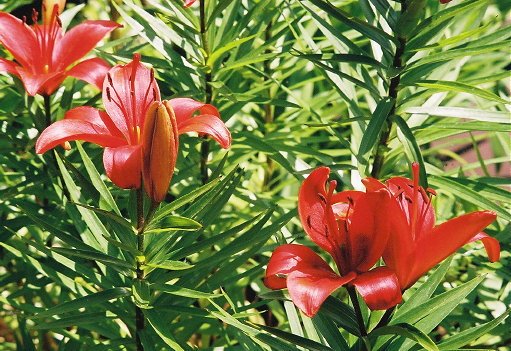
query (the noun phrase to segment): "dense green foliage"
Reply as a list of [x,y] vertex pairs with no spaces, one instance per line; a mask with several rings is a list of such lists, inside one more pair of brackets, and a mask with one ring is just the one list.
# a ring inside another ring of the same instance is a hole
[[[293,241],[313,247],[297,217],[297,193],[304,176],[321,164],[334,169],[339,190],[361,188],[360,179],[370,175],[383,179],[400,175],[409,176],[410,162],[420,162],[423,181],[438,192],[434,200],[438,222],[475,210],[494,210],[499,217],[485,232],[501,241],[501,260],[490,264],[480,243],[469,244],[406,292],[405,299],[388,326],[374,330],[365,340],[376,350],[456,350],[464,347],[511,350],[511,318],[505,319],[511,305],[510,209],[509,194],[510,71],[511,5],[507,0],[455,0],[446,6],[434,0],[413,1],[420,9],[415,16],[403,16],[399,2],[383,0],[206,0],[204,14],[199,10],[202,0],[185,9],[181,0],[97,1],[82,5],[69,4],[61,19],[65,27],[86,19],[112,19],[123,24],[94,53],[112,64],[129,62],[135,52],[141,53],[143,62],[154,67],[163,98],[190,97],[216,105],[233,136],[232,148],[224,152],[214,142],[184,135],[181,139],[178,161],[167,199],[155,213],[143,253],[138,251],[133,226],[136,221],[136,192],[117,188],[104,175],[101,147],[73,142],[71,151],[56,149],[56,163],[51,154],[35,155],[34,143],[46,120],[42,96],[27,96],[19,79],[3,73],[0,79],[0,350],[134,350],[135,305],[143,309],[148,322],[141,338],[146,350],[180,350],[225,348],[229,350],[363,350],[353,310],[343,290],[330,297],[318,315],[310,319],[295,308],[285,291],[271,291],[263,285],[264,270],[273,249],[280,244]],[[51,116],[56,122],[72,107],[87,105],[102,108],[100,91],[70,77],[51,98]],[[132,279],[135,261],[143,255],[147,270],[146,280]],[[376,326],[383,313],[363,310],[370,330]],[[0,11],[10,11],[26,2],[1,0]],[[0,57],[11,57],[2,47]]]

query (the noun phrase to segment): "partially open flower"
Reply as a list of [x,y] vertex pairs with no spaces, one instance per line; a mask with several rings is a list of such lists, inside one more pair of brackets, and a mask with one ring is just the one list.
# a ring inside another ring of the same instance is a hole
[[165,198],[174,170],[177,158],[177,153],[179,144],[176,118],[170,105],[166,102],[154,101],[148,109],[145,119],[142,138],[143,176],[144,187],[147,194],[154,202],[161,202]]

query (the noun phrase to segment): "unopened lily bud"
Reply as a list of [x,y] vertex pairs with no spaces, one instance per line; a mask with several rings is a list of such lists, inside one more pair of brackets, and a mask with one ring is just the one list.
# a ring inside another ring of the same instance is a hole
[[142,141],[143,165],[143,177],[144,187],[147,194],[154,202],[161,202],[166,196],[171,179],[173,175],[177,157],[178,143],[177,122],[173,110],[160,101],[155,101],[150,106],[146,114],[143,130]]
[[63,11],[66,3],[66,0],[43,0],[42,4],[43,22],[45,24],[50,24],[56,16],[60,15]]

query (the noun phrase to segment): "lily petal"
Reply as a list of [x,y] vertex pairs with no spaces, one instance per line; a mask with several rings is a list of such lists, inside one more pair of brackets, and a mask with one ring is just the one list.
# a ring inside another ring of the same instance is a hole
[[306,268],[300,271],[295,271],[289,274],[287,278],[287,285],[289,293],[294,304],[309,317],[313,317],[319,310],[323,303],[330,294],[340,287],[352,281],[356,277],[355,273],[351,272],[342,277],[334,273],[330,273],[322,269]]
[[367,193],[356,200],[353,207],[353,214],[350,218],[349,232],[350,252],[350,269],[360,272],[364,272],[370,269],[378,260],[382,255],[386,247],[390,232],[390,223],[389,208],[391,199],[389,193],[385,190],[380,190],[376,192]]
[[482,232],[477,234],[467,242],[470,243],[480,240],[483,244],[487,253],[489,261],[493,263],[493,262],[497,262],[500,258],[500,244],[498,240]]
[[80,140],[91,142],[104,147],[116,147],[126,143],[124,139],[112,135],[109,130],[101,126],[85,121],[70,119],[64,119],[54,123],[43,131],[37,140],[35,148],[37,153],[41,154],[67,141]]
[[468,242],[496,219],[496,214],[491,211],[477,211],[452,219],[437,226],[432,230],[430,234],[416,242],[417,248],[412,273],[405,286],[409,287],[424,274],[437,264],[452,254]]
[[103,85],[103,101],[106,111],[118,129],[125,135],[126,139],[131,140],[132,144],[138,144],[136,128],[142,128],[145,115],[150,104],[154,101],[160,101],[160,92],[152,70],[142,64],[140,54],[134,54],[132,61],[124,65],[117,65],[110,70]]
[[174,111],[177,121],[178,126],[183,122],[191,118],[197,112],[201,115],[212,115],[217,117],[221,117],[216,107],[210,104],[203,103],[190,98],[176,98],[168,100],[170,104]]
[[80,106],[67,111],[64,118],[67,119],[71,119],[85,121],[101,127],[108,130],[111,135],[119,138],[123,138],[123,134],[119,131],[106,112],[97,109],[89,106]]
[[142,176],[142,160],[141,145],[127,145],[113,148],[106,147],[103,156],[103,162],[107,175],[112,182],[118,186],[125,189],[132,188],[140,188]]
[[400,286],[397,278],[393,271],[387,267],[378,267],[370,271],[359,275],[351,282],[355,287],[371,310],[386,310],[402,302],[402,296]]
[[10,74],[12,74],[19,77],[19,74],[17,70],[18,65],[15,62],[3,59],[4,58],[0,58],[0,72],[6,72]]
[[178,128],[179,134],[190,132],[196,132],[202,134],[206,134],[210,136],[219,143],[220,146],[225,149],[230,147],[232,141],[230,132],[224,123],[221,119],[214,115],[199,115],[201,116],[194,117],[184,121],[178,124]]
[[86,82],[94,85],[100,89],[102,89],[103,83],[110,67],[108,63],[103,60],[99,58],[93,58],[81,62],[70,69],[65,73],[69,76],[82,80]]
[[64,72],[55,72],[44,74],[35,74],[25,69],[20,66],[19,65],[16,69],[20,78],[23,83],[28,95],[34,96],[38,93],[42,93],[50,96],[65,78]]
[[313,268],[329,274],[336,274],[327,263],[317,254],[311,249],[303,245],[291,244],[285,244],[276,248],[269,261],[266,271],[264,283],[269,289],[282,289],[286,287],[286,280],[284,276],[294,271]]
[[108,33],[121,26],[121,25],[113,21],[99,20],[92,21],[88,20],[74,27],[63,36],[63,38],[56,43],[53,59],[54,65],[62,71],[72,64],[80,59],[93,49]]
[[308,235],[316,244],[330,253],[334,253],[335,245],[330,239],[333,234],[332,232],[329,238],[328,232],[326,208],[326,194],[325,185],[328,179],[330,171],[329,167],[318,167],[307,177],[300,188],[298,198],[298,209],[300,220],[305,231]]
[[34,65],[34,61],[38,54],[36,51],[39,47],[36,37],[32,29],[25,23],[21,20],[5,12],[0,12],[0,41],[5,48],[11,53],[19,64],[25,67],[30,67]]

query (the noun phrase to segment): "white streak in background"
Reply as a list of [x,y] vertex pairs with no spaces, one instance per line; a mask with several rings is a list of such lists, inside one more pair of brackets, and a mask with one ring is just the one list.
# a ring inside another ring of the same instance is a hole
[[[350,181],[352,185],[354,190],[363,191],[365,191],[365,187],[362,182],[362,178],[358,170],[354,169],[350,171]],[[351,161],[354,166],[358,165],[357,161],[356,156],[352,154],[351,159]]]

